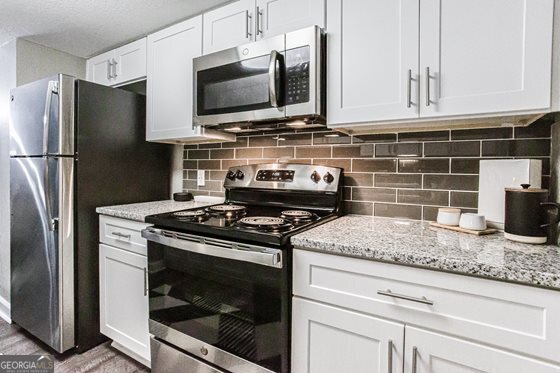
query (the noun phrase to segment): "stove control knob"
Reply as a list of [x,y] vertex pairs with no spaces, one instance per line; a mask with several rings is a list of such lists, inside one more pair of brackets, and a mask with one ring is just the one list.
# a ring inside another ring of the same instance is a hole
[[324,183],[330,184],[334,181],[334,177],[331,173],[328,172],[324,175],[323,180],[326,182]]
[[241,180],[244,178],[244,174],[241,170],[237,170],[235,173],[235,178]]
[[206,356],[208,353],[209,352],[207,348],[203,346],[204,347],[201,347],[200,351],[202,355]]
[[236,173],[230,170],[229,170],[226,175],[226,178],[233,181],[234,179],[235,181]]
[[313,182],[317,183],[321,180],[321,176],[320,175],[317,171],[313,171],[313,172],[310,177]]

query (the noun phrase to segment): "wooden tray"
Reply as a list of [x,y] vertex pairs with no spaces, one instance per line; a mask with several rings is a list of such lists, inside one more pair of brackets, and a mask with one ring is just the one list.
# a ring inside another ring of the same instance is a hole
[[465,229],[458,226],[451,226],[440,224],[436,222],[430,222],[430,226],[441,228],[458,232],[481,236],[482,235],[486,235],[495,233],[499,230],[493,228],[489,228],[480,231]]

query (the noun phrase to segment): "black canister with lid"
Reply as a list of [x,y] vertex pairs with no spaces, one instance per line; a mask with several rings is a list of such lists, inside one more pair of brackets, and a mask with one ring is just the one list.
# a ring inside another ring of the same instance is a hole
[[[548,234],[547,229],[560,221],[559,205],[553,202],[548,202],[548,190],[544,189],[530,189],[530,184],[522,184],[522,189],[508,188],[505,189],[505,213],[504,236],[508,239],[519,242],[535,244],[542,244],[546,243]],[[556,208],[555,220],[551,222],[547,221],[548,217],[547,210],[550,208]]]

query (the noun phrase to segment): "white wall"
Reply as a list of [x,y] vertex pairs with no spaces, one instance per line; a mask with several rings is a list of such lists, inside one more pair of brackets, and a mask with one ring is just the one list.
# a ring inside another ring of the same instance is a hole
[[85,79],[86,67],[85,60],[68,54],[21,39],[15,39],[0,46],[0,179],[0,316],[9,320],[10,278],[9,231],[10,227],[9,194],[9,137],[8,129],[9,109],[9,91],[14,87],[34,81],[38,79],[59,73],[63,73]]
[[31,82],[36,80],[42,78],[59,73],[63,73],[83,79],[86,77],[86,64],[84,59],[22,39],[17,39],[17,86]]
[[0,318],[9,319],[10,264],[9,259],[9,183],[9,153],[8,149],[9,143],[8,126],[10,89],[16,85],[16,41],[12,40],[0,46],[0,66],[2,67],[0,71]]

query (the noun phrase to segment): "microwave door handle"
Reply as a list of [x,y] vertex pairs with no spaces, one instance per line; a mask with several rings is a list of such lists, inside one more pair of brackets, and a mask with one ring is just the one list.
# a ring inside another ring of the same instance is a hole
[[49,81],[46,96],[44,112],[43,119],[43,155],[48,155],[48,149],[50,126],[50,120],[52,100],[53,95],[58,93],[58,81]]
[[277,70],[276,66],[279,59],[279,53],[275,50],[273,50],[270,55],[269,70],[268,69],[269,85],[269,92],[270,102],[272,107],[278,107],[278,93],[276,84],[277,80]]

